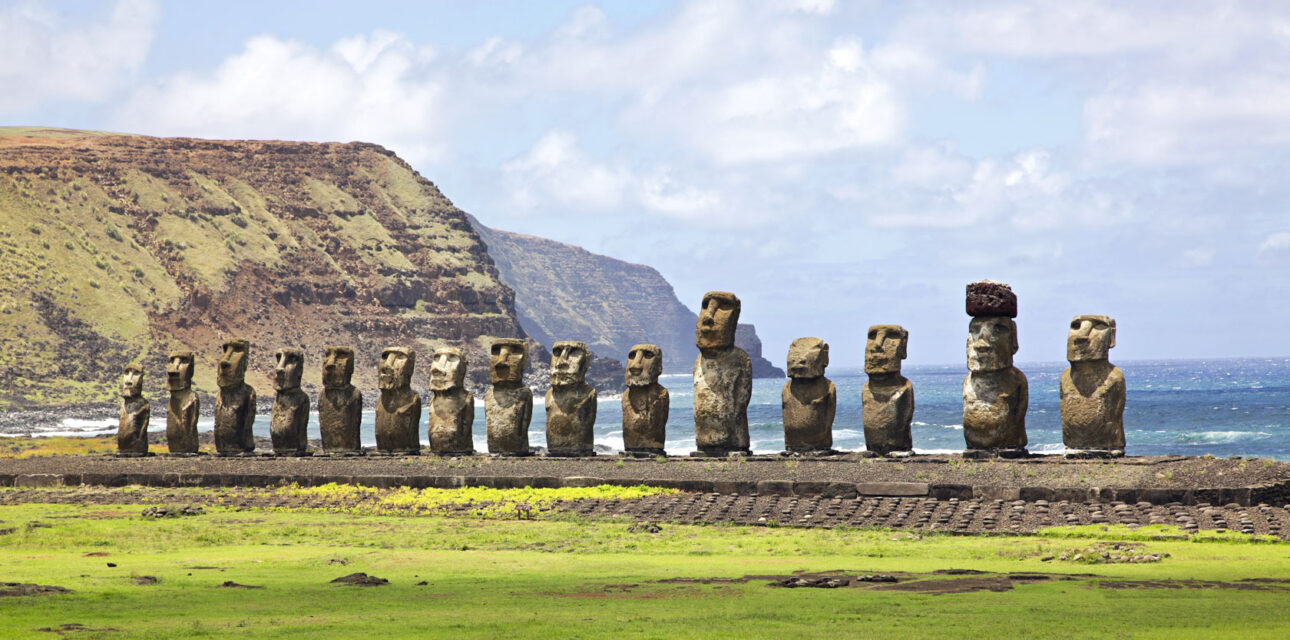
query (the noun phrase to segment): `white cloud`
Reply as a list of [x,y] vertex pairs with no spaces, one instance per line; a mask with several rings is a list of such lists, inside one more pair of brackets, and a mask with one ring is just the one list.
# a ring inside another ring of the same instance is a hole
[[1266,265],[1276,265],[1290,262],[1290,232],[1286,231],[1272,233],[1266,237],[1257,249],[1256,258],[1259,263]]
[[524,155],[502,165],[503,180],[514,204],[522,210],[551,204],[591,211],[605,211],[620,208],[631,178],[624,171],[607,167],[592,160],[582,151],[573,135],[562,131],[552,131],[542,136]]
[[1196,267],[1207,267],[1213,264],[1217,252],[1214,248],[1198,247],[1184,250],[1182,254],[1182,261],[1185,266]]

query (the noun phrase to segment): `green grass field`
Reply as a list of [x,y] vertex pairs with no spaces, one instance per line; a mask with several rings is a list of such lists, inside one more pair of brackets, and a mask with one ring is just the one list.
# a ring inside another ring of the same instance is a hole
[[[1100,637],[1285,638],[1290,627],[1290,546],[1233,537],[1201,541],[1181,539],[1171,530],[1059,529],[1028,537],[959,537],[876,530],[832,530],[664,524],[653,534],[625,521],[464,517],[418,517],[326,512],[320,509],[238,510],[210,507],[204,515],[158,519],[141,517],[141,505],[0,505],[0,582],[32,583],[70,588],[73,593],[0,597],[0,637],[157,638],[233,636],[262,638],[579,637],[686,638],[694,637],[1075,638]],[[827,589],[771,587],[771,577],[806,571],[898,575],[903,582]],[[1138,564],[1087,562],[1114,544],[1166,558]],[[380,587],[341,586],[329,581],[357,571],[389,580]],[[1047,579],[1007,579],[1018,571],[1054,574]],[[983,575],[932,574],[944,569],[972,569]],[[226,581],[259,588],[219,588]]]

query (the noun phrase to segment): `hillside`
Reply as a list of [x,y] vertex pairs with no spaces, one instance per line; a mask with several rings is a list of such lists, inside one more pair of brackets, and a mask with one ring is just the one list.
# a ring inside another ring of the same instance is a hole
[[[698,353],[694,343],[694,329],[698,316],[678,299],[671,285],[653,268],[589,252],[585,249],[543,238],[491,229],[470,218],[487,245],[503,282],[515,290],[515,304],[523,330],[543,344],[562,339],[584,340],[595,352],[624,360],[632,344],[657,343],[664,351],[665,371],[690,373]],[[762,347],[753,325],[740,323],[735,341],[752,356],[755,377],[784,377],[784,372],[762,356]]]

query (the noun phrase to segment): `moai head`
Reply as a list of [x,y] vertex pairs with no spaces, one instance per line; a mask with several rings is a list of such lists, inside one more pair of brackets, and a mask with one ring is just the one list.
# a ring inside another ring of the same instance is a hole
[[967,348],[968,370],[975,372],[993,371],[1011,368],[1013,362],[1013,356],[1018,349],[1018,343],[1015,323],[1011,318],[998,316],[975,317],[970,321]]
[[121,387],[121,394],[123,398],[130,399],[141,397],[144,374],[143,368],[137,364],[127,364],[124,369]]
[[1067,360],[1071,362],[1107,360],[1109,356],[1109,349],[1115,347],[1116,321],[1108,316],[1096,315],[1078,315],[1073,318],[1068,335]]
[[325,388],[334,389],[343,389],[349,387],[354,369],[354,353],[351,348],[339,346],[327,346],[323,369],[323,382]]
[[872,374],[901,373],[901,362],[907,355],[908,331],[898,325],[874,325],[869,328],[865,354],[865,373]]
[[788,353],[787,361],[788,377],[796,379],[810,379],[822,377],[828,364],[828,344],[819,338],[811,337],[803,337],[795,340],[791,343]]
[[186,351],[175,351],[168,354],[167,371],[167,380],[169,391],[181,391],[190,388],[193,373],[194,357],[192,352]]
[[582,384],[585,380],[585,375],[590,363],[590,354],[585,343],[574,341],[559,341],[552,345],[551,380],[552,386],[568,386]]
[[434,350],[430,372],[430,389],[436,391],[445,391],[457,388],[463,387],[468,365],[468,360],[459,349],[451,347],[442,347]]
[[629,351],[625,375],[625,382],[627,386],[649,386],[656,383],[661,374],[663,361],[661,348],[652,344],[639,344],[633,346]]
[[389,347],[383,350],[378,370],[378,389],[387,390],[405,389],[410,387],[415,364],[415,352],[410,349],[399,347]]
[[301,381],[303,369],[303,355],[300,350],[284,348],[278,350],[275,355],[276,361],[274,376],[274,387],[276,391],[289,391],[297,389],[301,386]]
[[242,339],[233,339],[224,342],[222,346],[222,354],[218,365],[217,384],[222,388],[236,387],[244,382],[245,373],[249,356],[249,346],[247,341]]
[[492,343],[490,353],[490,375],[492,383],[522,383],[527,364],[528,355],[526,341],[518,339],[498,339]]
[[741,308],[740,300],[733,293],[717,291],[705,293],[696,328],[696,346],[700,349],[724,349],[733,346]]

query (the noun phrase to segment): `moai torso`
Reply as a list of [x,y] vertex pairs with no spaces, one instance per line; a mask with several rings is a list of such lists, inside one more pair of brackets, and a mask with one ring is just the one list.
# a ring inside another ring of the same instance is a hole
[[323,371],[323,391],[319,394],[318,403],[319,424],[323,449],[330,453],[361,453],[360,430],[363,401],[361,391],[350,383],[354,367],[354,353],[349,347],[327,347]]
[[545,396],[547,448],[550,455],[594,455],[594,426],[597,410],[597,399],[596,390],[585,382],[585,374],[590,362],[590,353],[583,342],[560,341],[552,346],[551,386]]
[[969,328],[970,335],[967,344],[969,372],[964,381],[963,429],[967,449],[1024,451],[1026,445],[1025,416],[1028,406],[1028,385],[1025,375],[1011,364],[1018,347],[1016,325],[1012,318],[1016,316],[1016,297],[1007,285],[990,282],[979,282],[968,285],[967,304],[969,315],[973,316]]
[[1060,403],[1064,444],[1071,456],[1094,452],[1106,455],[1123,455],[1125,440],[1123,422],[1126,394],[1126,384],[1122,371],[1108,361],[1109,349],[1115,345],[1115,320],[1105,316],[1082,315],[1074,317],[1068,337],[1068,356],[1071,366],[1064,371],[1060,380]]
[[474,418],[474,397],[463,385],[469,362],[457,348],[440,348],[435,351],[432,361],[430,376],[430,386],[432,393],[429,414],[429,433],[430,447],[433,452],[444,455],[469,455],[474,453],[472,429]]
[[170,395],[167,410],[167,445],[170,453],[188,455],[198,453],[197,421],[199,416],[199,398],[191,388],[191,380],[194,362],[192,352],[173,352],[169,354],[167,366],[167,379]]
[[740,303],[737,297],[727,292],[709,292],[704,299],[696,330],[696,345],[701,350],[694,367],[694,409],[696,444],[704,454],[749,453],[749,437],[747,419],[747,409],[752,389],[751,361],[747,353],[734,345],[734,334],[738,322]]
[[490,355],[490,375],[492,384],[485,396],[485,414],[488,448],[491,454],[528,456],[531,452],[528,438],[533,406],[533,392],[522,382],[527,363],[527,344],[521,339],[500,339],[493,342]]
[[274,384],[276,393],[269,426],[275,455],[304,455],[307,451],[307,427],[310,403],[307,394],[300,389],[301,377],[303,369],[303,355],[298,349],[282,349],[277,352]]
[[148,426],[150,415],[150,405],[142,395],[143,369],[137,365],[127,365],[123,375],[122,388],[122,403],[117,436],[118,454],[124,456],[143,456],[148,454]]
[[214,436],[217,453],[222,456],[254,454],[255,446],[252,428],[256,414],[256,394],[253,388],[244,381],[245,372],[249,355],[249,344],[244,340],[231,340],[224,343],[222,356],[218,366],[217,379],[219,390],[216,399],[214,422]]
[[901,374],[901,362],[907,355],[908,331],[897,325],[874,325],[869,330],[867,341],[865,370],[869,377],[862,390],[862,417],[867,451],[882,454],[912,452],[912,436],[911,427],[915,404],[913,384]]
[[836,390],[834,385],[824,374],[828,361],[828,344],[817,338],[799,338],[790,345],[787,365],[790,379],[782,389],[782,417],[786,450],[790,452],[813,452],[830,451],[832,446],[832,427],[836,410]]
[[625,375],[626,387],[622,399],[624,449],[628,452],[664,455],[665,431],[670,408],[670,398],[667,389],[657,382],[662,370],[662,353],[660,348],[654,345],[634,345],[629,352]]
[[375,419],[375,437],[378,451],[388,454],[415,454],[420,452],[419,428],[421,413],[421,400],[419,395],[411,389],[411,380],[415,363],[415,353],[407,348],[387,348],[382,353],[378,381],[380,392]]

